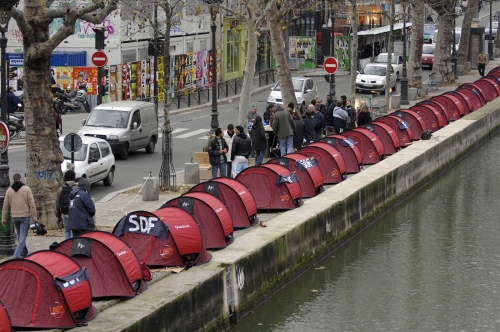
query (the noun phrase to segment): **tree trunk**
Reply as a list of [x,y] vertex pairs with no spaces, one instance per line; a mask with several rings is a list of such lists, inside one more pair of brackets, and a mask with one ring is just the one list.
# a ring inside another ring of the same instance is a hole
[[[390,25],[389,34],[389,43],[387,51],[388,55],[387,57],[386,76],[386,80],[385,93],[384,97],[387,107],[388,112],[390,108],[390,94],[391,90],[390,83],[390,77],[392,65],[392,55],[394,47],[393,38],[394,40],[394,31],[395,9],[394,0],[391,0],[390,3],[391,8],[391,12],[389,18]],[[403,37],[403,42],[405,42],[406,36]]]
[[466,65],[468,57],[469,51],[469,44],[468,42],[470,38],[470,30],[473,18],[475,13],[474,10],[469,10],[472,8],[477,8],[478,2],[477,0],[468,0],[468,6],[465,12],[462,27],[461,40],[458,51],[458,57],[457,64],[463,66],[465,72]]
[[[24,78],[29,79],[29,83],[24,85],[26,137],[26,158],[27,172],[26,176],[27,184],[31,187],[37,207],[37,220],[50,228],[56,228],[55,207],[55,197],[62,178],[61,165],[63,158],[59,145],[59,141],[56,132],[56,121],[50,93],[50,55],[40,54],[36,48],[38,44],[45,42],[49,39],[49,22],[40,20],[41,21],[29,21],[36,33],[31,35],[25,35],[23,39],[24,53]],[[12,170],[12,173],[22,173],[22,170]],[[29,6],[25,12],[30,12]]]
[[248,41],[246,51],[246,62],[243,74],[243,82],[241,90],[241,94],[239,104],[239,108],[238,125],[240,125],[247,130],[248,126],[248,118],[247,116],[251,99],[251,94],[253,86],[253,81],[255,74],[256,68],[258,41],[257,28],[255,20],[255,9],[257,6],[253,2],[255,1],[249,1],[246,5],[248,15],[246,19],[248,35]]
[[[164,82],[163,86],[164,94],[164,105],[163,109],[164,115],[164,124],[163,145],[164,149],[163,153],[162,160],[164,166],[162,176],[163,177],[162,182],[167,189],[171,189],[170,176],[170,171],[171,173],[170,165],[172,161],[171,159],[170,150],[171,145],[170,138],[171,125],[170,122],[170,86],[171,82],[170,77],[170,63],[171,59],[170,52],[170,33],[172,22],[172,10],[170,5],[167,0],[162,7],[165,12],[165,22],[164,43],[164,54],[163,58],[164,66]],[[157,67],[154,71],[158,71]]]
[[[357,0],[351,0],[352,8],[351,24],[352,28],[352,35],[350,52],[351,58],[351,63],[350,74],[351,78],[350,85],[350,98],[353,102],[353,106],[356,99],[356,80],[358,68],[357,69],[358,55],[358,36],[357,13]],[[350,117],[350,121],[352,125],[353,129],[356,116],[355,117],[356,111],[351,111]]]
[[441,75],[443,80],[443,84],[447,85],[454,81],[454,77],[451,64],[451,53],[453,38],[453,19],[451,15],[442,15],[439,20],[437,41],[435,49],[435,54],[433,64],[433,70]]
[[422,68],[421,64],[423,41],[424,23],[424,16],[425,4],[421,1],[415,1],[411,4],[413,5],[412,18],[412,28],[411,43],[409,53],[408,69],[409,87],[417,89],[417,95],[420,97],[424,96],[424,91],[422,88]]
[[[297,110],[297,101],[295,96],[291,74],[288,63],[288,59],[285,52],[285,42],[283,38],[283,30],[280,21],[281,20],[278,16],[278,11],[275,1],[271,5],[267,13],[267,24],[270,34],[270,39],[274,57],[284,106],[291,102],[295,103]],[[302,105],[298,105],[299,109]]]

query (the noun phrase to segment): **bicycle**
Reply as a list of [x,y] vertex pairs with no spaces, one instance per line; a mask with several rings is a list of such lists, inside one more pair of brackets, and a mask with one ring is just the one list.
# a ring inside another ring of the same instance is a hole
[[379,105],[380,93],[381,92],[377,92],[376,97],[373,97],[373,95],[366,96],[362,96],[361,99],[368,103],[367,104],[372,114],[373,118],[382,116],[382,111]]
[[438,90],[438,87],[436,82],[435,81],[435,76],[436,74],[433,70],[429,75],[428,84],[428,88],[431,90]]

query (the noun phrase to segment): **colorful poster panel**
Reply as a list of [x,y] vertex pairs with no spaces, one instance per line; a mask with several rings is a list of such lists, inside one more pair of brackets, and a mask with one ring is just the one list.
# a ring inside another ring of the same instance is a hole
[[78,90],[81,85],[86,87],[87,91],[87,94],[92,95],[97,95],[97,67],[73,67],[72,75],[73,79],[72,89]]
[[55,71],[55,78],[56,84],[57,84],[63,89],[67,89],[72,87],[73,83],[73,67],[51,67],[56,70]]

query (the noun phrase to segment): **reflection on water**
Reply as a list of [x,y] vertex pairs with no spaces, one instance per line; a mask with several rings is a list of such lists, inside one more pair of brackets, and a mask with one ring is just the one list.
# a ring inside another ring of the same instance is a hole
[[496,135],[458,164],[382,218],[375,224],[313,268],[244,318],[230,332],[282,331],[455,331],[500,331],[500,217],[497,208],[500,203],[500,157],[498,153],[500,136]]

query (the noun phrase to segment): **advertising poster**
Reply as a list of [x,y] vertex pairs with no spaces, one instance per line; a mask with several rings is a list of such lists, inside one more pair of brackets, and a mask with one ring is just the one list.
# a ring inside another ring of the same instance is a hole
[[196,63],[196,59],[193,52],[189,52],[186,56],[186,62],[184,74],[184,88],[190,93],[192,93],[194,86],[195,69]]
[[155,74],[154,61],[152,58],[149,63],[150,63],[149,69],[150,79],[150,96],[153,97],[157,97],[155,96],[154,95]]
[[206,60],[206,65],[204,66],[208,69],[207,70],[208,86],[211,87],[212,85],[212,65],[211,67],[212,62],[212,58],[213,54],[211,49],[209,52],[208,50],[208,56]]
[[158,57],[158,101],[160,102],[164,101],[164,92],[163,88],[164,82],[164,61],[163,63],[164,57]]
[[129,64],[129,73],[131,78],[129,87],[129,91],[130,99],[132,100],[136,100],[137,98],[137,62],[132,62],[130,63]]
[[121,96],[122,96],[121,100],[126,101],[126,100],[130,100],[130,91],[129,93],[130,88],[129,83],[130,85],[130,79],[129,64],[125,63],[126,64],[122,64],[122,70],[121,74],[122,82],[122,92]]
[[203,73],[203,51],[200,51],[195,53],[196,58],[196,62],[195,67],[196,67],[195,72],[195,84],[197,88],[200,88],[204,86]]
[[97,95],[97,67],[73,67],[72,73],[73,81],[72,88],[76,90],[78,89],[80,85],[85,85],[87,90],[87,94],[92,95]]
[[301,58],[302,59],[314,59],[315,55],[315,47],[316,39],[312,37],[289,37],[289,58],[297,59]]
[[117,72],[117,66],[109,66],[109,93],[110,101],[117,101],[117,75],[116,70]]
[[222,54],[222,50],[221,48],[217,48],[217,82],[220,82],[221,80],[222,67],[221,64]]
[[142,88],[142,61],[138,61],[136,64],[136,81],[137,85],[136,94],[136,98],[134,99],[140,99],[142,96],[143,91]]
[[56,84],[58,84],[62,89],[66,89],[72,87],[73,79],[73,67],[52,67],[55,68],[55,76]]
[[187,56],[186,54],[182,54],[180,55],[176,55],[175,57],[176,61],[175,68],[175,75],[176,91],[180,91],[185,89],[186,67],[187,60]]
[[209,86],[209,70],[210,52],[208,51],[202,51],[202,85],[205,86]]
[[22,80],[23,76],[23,67],[9,67],[9,75],[8,79],[9,81],[8,85],[14,87],[15,91],[19,91],[23,90],[23,84]]
[[148,61],[144,60],[143,60],[141,61],[140,62],[141,66],[139,67],[141,68],[140,85],[141,93],[139,97],[142,99],[148,98],[149,96],[149,77],[148,79],[149,73],[149,65]]

